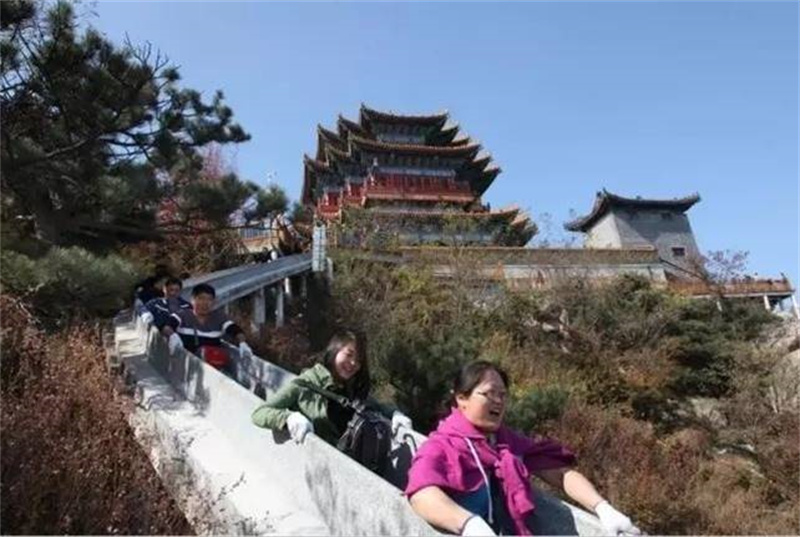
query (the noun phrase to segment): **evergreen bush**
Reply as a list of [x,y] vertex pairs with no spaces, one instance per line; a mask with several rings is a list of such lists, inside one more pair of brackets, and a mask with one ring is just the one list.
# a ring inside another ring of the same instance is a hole
[[99,256],[79,247],[57,248],[50,249],[42,258],[33,259],[23,254],[8,250],[0,250],[1,279],[4,291],[27,297],[33,306],[45,319],[53,321],[64,320],[70,316],[81,318],[96,317],[106,317],[131,303],[134,284],[139,276],[133,265],[117,255]]
[[544,424],[548,421],[560,418],[566,407],[569,397],[569,391],[560,386],[545,386],[531,388],[512,398],[505,417],[506,423],[517,430],[527,432],[540,430]]

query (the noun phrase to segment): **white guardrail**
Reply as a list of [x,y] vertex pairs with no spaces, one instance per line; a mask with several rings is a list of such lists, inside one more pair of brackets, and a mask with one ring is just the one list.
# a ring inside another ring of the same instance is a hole
[[311,270],[311,254],[307,253],[288,256],[266,263],[257,263],[211,273],[198,277],[185,280],[183,287],[182,296],[189,301],[192,289],[196,284],[205,283],[212,285],[216,292],[216,307],[222,307],[231,302],[248,295],[263,287],[271,285],[288,278]]

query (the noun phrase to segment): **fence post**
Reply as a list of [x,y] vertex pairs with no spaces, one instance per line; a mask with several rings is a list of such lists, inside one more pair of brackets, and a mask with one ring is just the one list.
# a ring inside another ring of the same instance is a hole
[[284,290],[282,285],[278,285],[275,287],[276,293],[276,307],[275,311],[276,317],[276,326],[281,328],[284,324]]
[[326,226],[319,221],[315,223],[313,231],[312,254],[312,272],[322,272],[325,270],[326,260],[326,249],[327,243],[326,230]]
[[262,287],[253,294],[253,323],[259,328],[264,325],[266,318],[266,300],[265,289]]

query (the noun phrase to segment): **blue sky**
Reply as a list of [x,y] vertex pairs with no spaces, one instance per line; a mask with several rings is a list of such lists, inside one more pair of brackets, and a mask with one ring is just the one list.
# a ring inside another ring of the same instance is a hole
[[581,215],[589,212],[597,190],[604,188],[621,195],[668,198],[699,192],[703,200],[688,212],[701,249],[750,251],[749,268],[763,275],[788,274],[796,285],[800,279],[798,235],[798,2],[402,2],[150,2],[99,2],[88,22],[119,43],[127,33],[134,43],[149,41],[179,66],[184,84],[209,94],[220,88],[252,140],[230,152],[240,176],[264,185],[269,173],[297,200],[302,182],[302,154],[315,152],[317,123],[333,128],[338,113],[355,119],[360,104],[412,114],[448,110],[470,136],[479,140],[504,170],[484,197],[495,209],[515,202],[538,219],[549,212],[557,232],[572,210]]

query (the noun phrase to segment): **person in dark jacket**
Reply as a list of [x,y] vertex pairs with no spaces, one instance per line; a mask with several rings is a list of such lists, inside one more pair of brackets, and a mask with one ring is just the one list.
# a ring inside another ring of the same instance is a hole
[[137,283],[135,287],[135,297],[138,302],[137,306],[146,304],[151,300],[155,298],[161,298],[164,296],[162,292],[162,287],[164,280],[170,276],[170,272],[166,264],[157,264],[152,275]]
[[192,288],[192,310],[183,309],[171,313],[166,322],[162,332],[167,337],[170,350],[173,354],[181,347],[203,359],[211,365],[219,369],[225,369],[229,364],[227,353],[222,345],[222,337],[226,338],[238,347],[243,356],[252,356],[252,350],[246,342],[246,334],[223,311],[215,308],[216,293],[214,287],[208,284],[198,284]]
[[181,297],[182,287],[182,280],[174,277],[168,277],[165,281],[163,287],[163,297],[152,299],[138,308],[137,312],[142,320],[146,325],[153,324],[160,330],[165,326],[171,314],[179,312],[181,310],[192,310],[192,304]]

